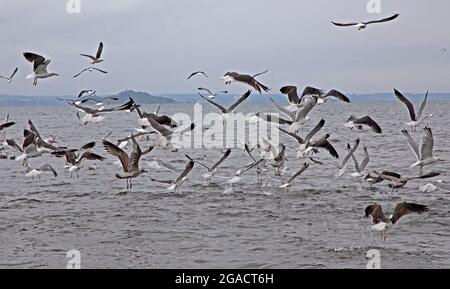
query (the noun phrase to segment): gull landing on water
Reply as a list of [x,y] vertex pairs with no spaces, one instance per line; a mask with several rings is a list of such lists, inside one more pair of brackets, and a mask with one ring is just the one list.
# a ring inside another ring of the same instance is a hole
[[0,76],[1,79],[3,79],[7,80],[10,85],[13,78],[17,72],[18,71],[18,67],[16,67],[12,74],[11,73],[10,77],[8,77]]
[[187,154],[186,156],[189,160],[193,161],[199,165],[205,168],[208,171],[202,176],[205,178],[205,182],[204,184],[205,186],[209,184],[209,181],[213,175],[217,172],[218,167],[228,158],[231,153],[231,149],[228,149],[218,161],[210,167],[200,162],[195,160],[189,156]]
[[394,92],[397,97],[401,102],[405,104],[409,112],[411,120],[411,121],[405,124],[410,127],[411,127],[413,132],[417,131],[416,130],[416,127],[422,123],[422,122],[428,118],[433,116],[432,114],[425,116],[423,116],[423,112],[425,108],[427,102],[428,92],[427,92],[423,101],[417,113],[417,115],[415,111],[414,106],[402,93],[401,94],[398,90],[394,89]]
[[354,26],[355,27],[359,30],[361,30],[365,29],[368,25],[372,24],[388,22],[393,20],[397,18],[400,15],[398,14],[393,15],[393,16],[385,18],[379,20],[375,20],[366,22],[360,22],[344,23],[340,23],[332,21],[333,24],[337,26],[344,27]]
[[101,55],[103,50],[103,44],[101,41],[97,50],[97,52],[95,56],[84,54],[79,54],[82,56],[90,58],[92,60],[91,64],[96,64],[104,61],[105,60],[101,59]]
[[35,179],[40,180],[40,175],[45,172],[49,172],[52,173],[55,178],[56,178],[58,174],[57,173],[55,169],[50,165],[48,164],[44,164],[46,165],[43,165],[37,169],[34,169],[28,166],[26,169],[26,172],[25,177],[31,177],[34,181]]
[[174,181],[170,180],[157,180],[152,178],[151,181],[167,184],[171,185],[167,188],[167,192],[172,192],[177,191],[178,193],[182,192],[180,190],[180,186],[187,180],[187,176],[193,168],[195,163],[193,160],[190,160],[183,171],[181,173]]
[[23,54],[27,61],[33,63],[33,73],[27,76],[26,78],[33,78],[33,85],[36,86],[37,84],[38,79],[43,79],[55,76],[59,76],[59,74],[58,73],[50,72],[47,71],[47,67],[50,62],[51,62],[50,59],[46,59],[42,56],[34,53],[28,52],[23,53]]
[[395,225],[401,217],[410,214],[414,213],[421,214],[428,212],[428,206],[412,203],[403,202],[396,205],[393,215],[388,218],[383,213],[381,205],[377,203],[369,206],[365,209],[365,217],[371,216],[374,225],[370,228],[376,231],[380,231],[382,239],[385,241],[387,237],[387,231],[390,227],[390,224]]

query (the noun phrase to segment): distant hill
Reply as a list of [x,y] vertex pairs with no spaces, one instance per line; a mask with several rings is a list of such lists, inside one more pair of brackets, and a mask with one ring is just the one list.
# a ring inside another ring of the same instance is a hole
[[[57,98],[70,99],[76,99],[76,96],[32,96],[10,95],[0,95],[0,106],[6,106],[4,107],[15,106],[39,106],[37,105],[46,106],[61,105],[65,105],[66,103],[57,99]],[[141,92],[130,90],[126,90],[114,95],[121,99],[116,102],[126,102],[131,96],[138,104],[163,103],[176,103],[177,101],[169,98],[158,96],[152,95],[146,92]],[[98,96],[99,99],[102,96]]]
[[130,97],[132,97],[135,102],[140,104],[159,103],[176,103],[177,101],[173,99],[165,97],[158,96],[152,95],[146,92],[135,91],[131,90],[126,90],[121,92],[116,95],[122,101],[126,101]]
[[[205,101],[196,94],[163,94],[153,95],[146,92],[142,92],[130,90],[126,90],[114,95],[121,99],[115,103],[121,103],[127,101],[130,96],[139,104],[147,104],[162,103],[166,104],[175,103],[204,103]],[[28,96],[6,95],[0,95],[0,106],[34,106],[39,105],[43,106],[54,105],[65,105],[63,101],[58,101],[56,96]],[[348,96],[352,101],[357,102],[386,101],[398,101],[393,93],[354,94],[349,93]],[[279,94],[264,94],[252,93],[245,103],[269,103],[269,96],[279,103],[287,103],[287,96]],[[214,101],[223,104],[228,104],[233,102],[241,95],[233,94],[224,94],[217,97]],[[429,93],[429,101],[450,100],[450,93]],[[404,93],[411,101],[418,102],[423,100],[425,94],[418,94]],[[63,96],[60,98],[75,99],[77,96]]]

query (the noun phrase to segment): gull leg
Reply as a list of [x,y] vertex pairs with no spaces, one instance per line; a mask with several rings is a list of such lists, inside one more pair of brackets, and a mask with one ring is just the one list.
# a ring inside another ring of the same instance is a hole
[[387,237],[387,232],[385,231],[383,231],[383,241],[386,241]]
[[132,179],[129,180],[130,185],[130,189],[131,189],[133,184],[132,183]]
[[423,166],[420,166],[419,171],[419,176],[423,176]]

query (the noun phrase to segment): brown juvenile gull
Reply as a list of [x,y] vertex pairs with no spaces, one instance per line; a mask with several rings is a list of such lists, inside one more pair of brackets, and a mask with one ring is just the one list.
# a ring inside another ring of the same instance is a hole
[[387,231],[391,225],[389,224],[395,225],[401,217],[413,213],[422,214],[429,211],[427,206],[413,203],[402,202],[397,204],[395,208],[392,216],[386,217],[383,212],[380,204],[376,203],[369,206],[365,209],[365,216],[367,217],[371,216],[374,225],[370,229],[381,232],[381,236],[384,241],[387,237]]
[[144,173],[148,171],[139,168],[139,163],[142,156],[150,152],[153,148],[153,146],[149,147],[146,151],[142,151],[139,145],[133,135],[131,139],[133,143],[133,150],[130,155],[117,146],[106,140],[103,140],[102,142],[106,151],[110,154],[116,157],[120,160],[122,166],[123,172],[121,173],[117,173],[116,176],[117,178],[126,180],[127,189],[132,189],[132,179],[137,177]]

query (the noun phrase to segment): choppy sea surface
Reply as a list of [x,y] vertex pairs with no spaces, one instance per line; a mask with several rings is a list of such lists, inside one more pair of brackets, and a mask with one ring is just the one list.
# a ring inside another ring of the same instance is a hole
[[[16,160],[0,160],[0,268],[64,268],[69,260],[66,256],[67,250],[76,249],[81,252],[81,268],[365,268],[368,261],[366,254],[371,249],[380,250],[381,268],[448,268],[450,264],[450,238],[449,193],[438,190],[427,194],[417,188],[426,181],[411,182],[394,192],[384,184],[371,187],[347,175],[336,179],[337,167],[345,153],[346,144],[360,137],[363,144],[367,146],[371,157],[368,170],[391,170],[406,175],[417,174],[417,169],[408,168],[415,160],[401,132],[404,123],[408,121],[408,113],[401,103],[395,101],[350,103],[328,102],[312,111],[310,120],[302,131],[303,135],[323,117],[327,122],[321,133],[330,132],[332,141],[342,158],[336,161],[323,152],[318,157],[324,165],[313,165],[286,190],[280,188],[271,169],[264,173],[263,183],[258,183],[255,170],[245,174],[242,181],[234,186],[234,191],[226,193],[223,176],[229,177],[250,160],[242,149],[233,149],[229,159],[223,164],[209,186],[203,186],[203,167],[196,166],[179,193],[168,193],[164,184],[153,182],[149,179],[173,179],[177,174],[149,168],[148,164],[155,156],[183,170],[186,163],[185,153],[200,159],[217,160],[223,151],[216,149],[181,149],[177,152],[157,147],[142,160],[141,166],[150,172],[135,179],[133,189],[126,190],[124,181],[114,177],[121,170],[99,144],[94,151],[108,158],[103,162],[95,162],[96,170],[88,170],[88,162],[80,172],[80,178],[64,173],[64,160],[46,156],[28,161],[33,168],[48,162],[58,170],[58,178],[43,174],[38,182],[24,176],[24,170]],[[100,141],[111,130],[110,140],[128,136],[137,125],[136,113],[120,113],[107,115],[105,120],[97,124],[81,125],[71,107],[53,106],[52,107],[0,108],[0,120],[8,113],[17,124],[6,131],[8,137],[20,139],[27,120],[31,118],[43,136],[56,135],[59,144],[77,147],[89,141]],[[363,217],[365,206],[379,201],[388,215],[401,200],[428,205],[429,214],[407,216],[388,233],[388,240],[382,241],[379,234],[370,230],[371,221]],[[449,119],[450,101],[431,101],[425,110],[435,115],[426,122],[433,128],[436,155],[450,161]],[[382,136],[369,132],[350,131],[342,125],[351,114],[362,116],[369,113],[383,128]],[[193,104],[162,105],[160,113],[193,112]],[[288,150],[286,178],[299,168],[302,162],[295,157],[295,151]],[[236,109],[243,112],[274,111],[270,104],[244,104]],[[429,168],[449,172],[450,165],[448,161]],[[282,140],[288,147],[295,148],[295,142],[283,135]],[[413,135],[418,141],[423,133],[420,127]],[[147,105],[144,110],[155,110],[158,105]],[[143,148],[153,141],[139,140]],[[436,179],[449,180],[446,172]],[[363,154],[360,148],[356,154],[360,160]],[[204,110],[212,111],[206,104]],[[354,168],[350,162],[349,173]]]

